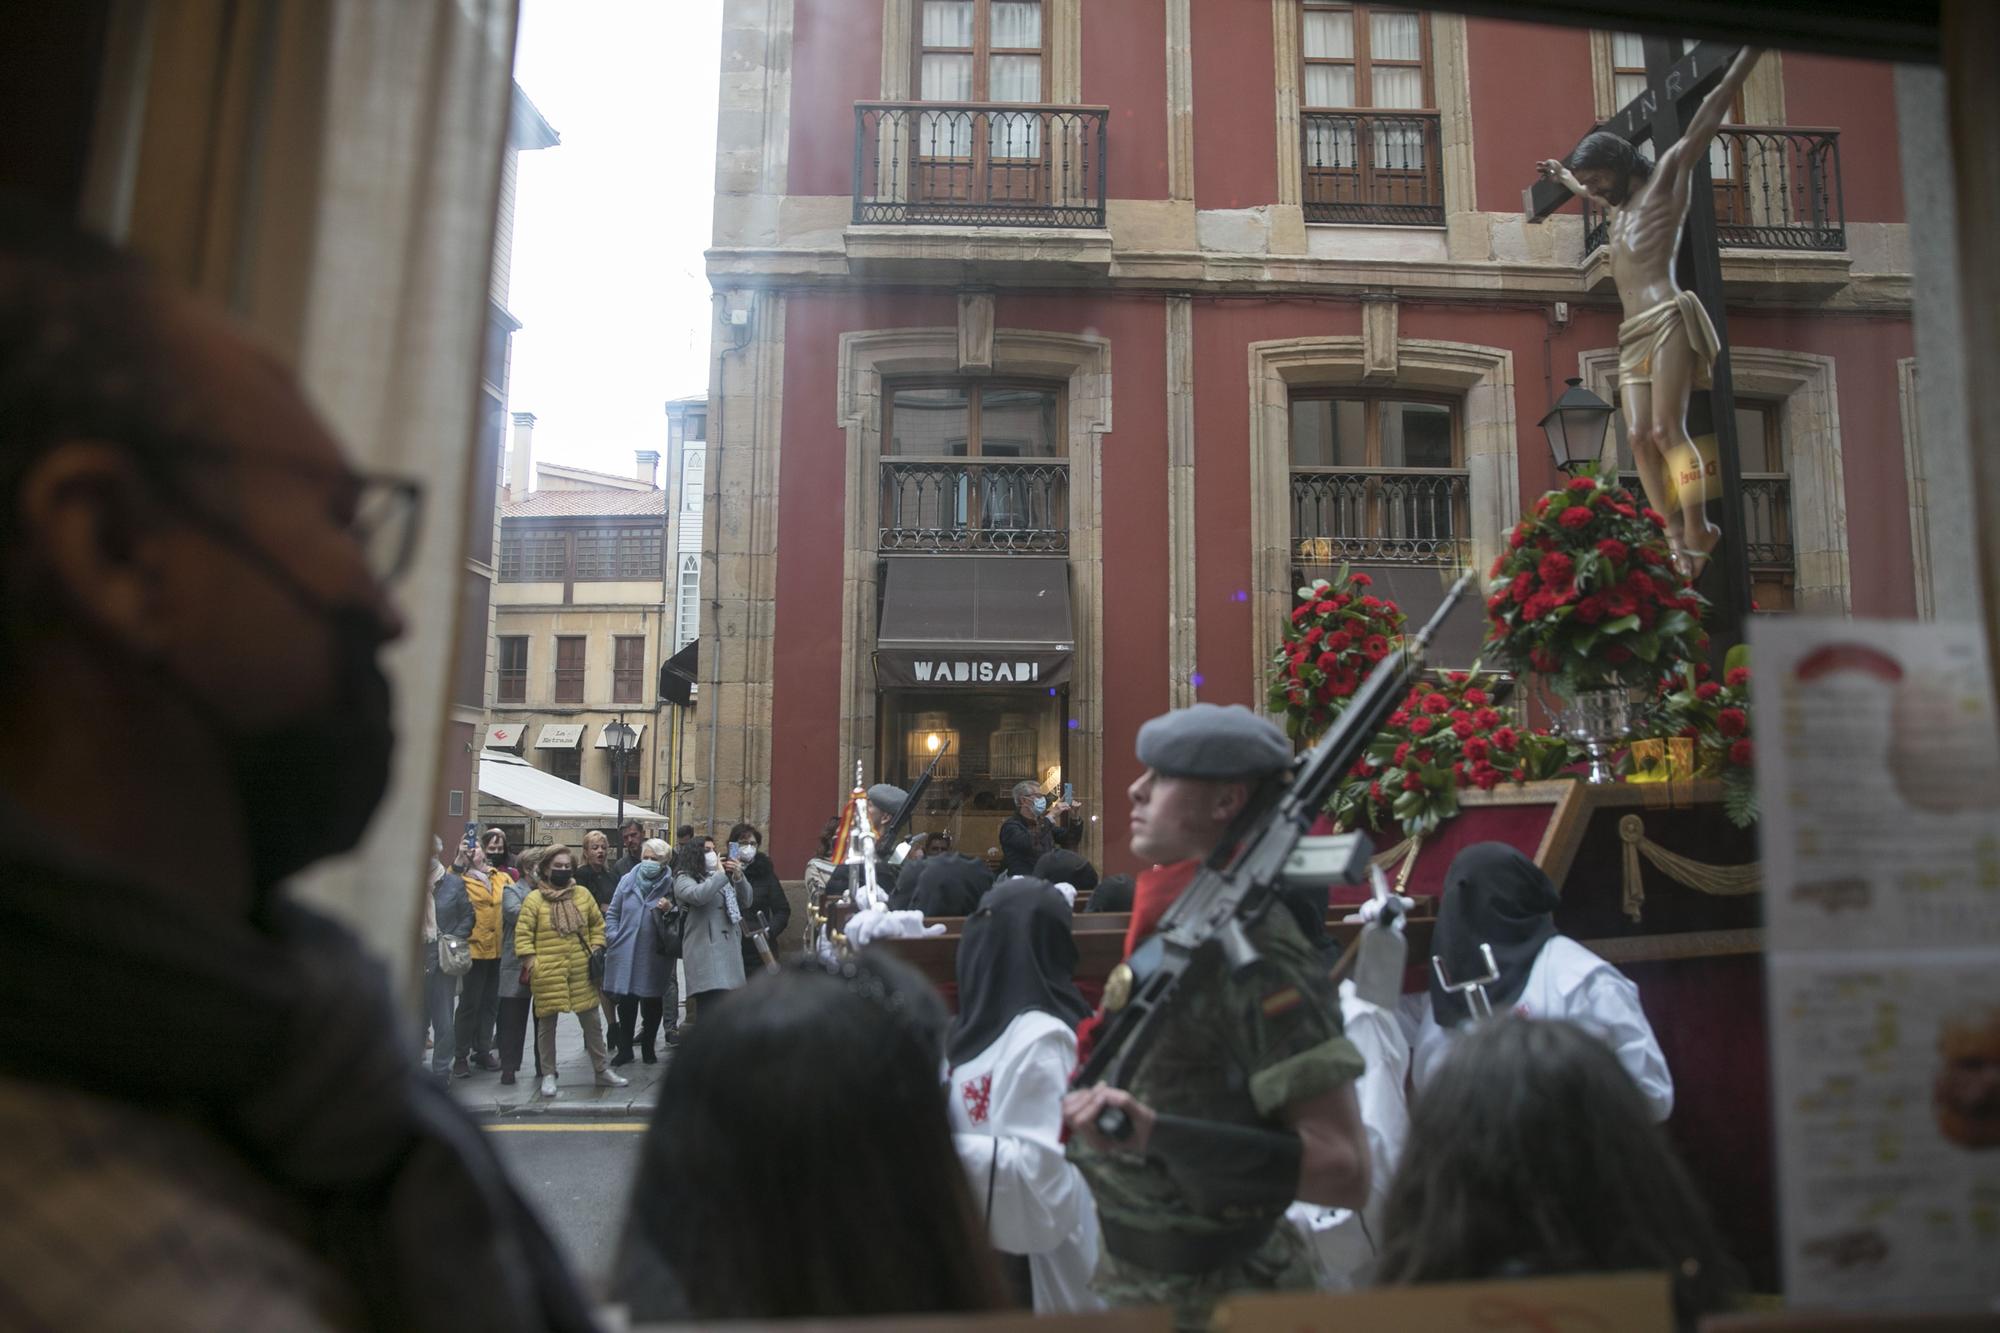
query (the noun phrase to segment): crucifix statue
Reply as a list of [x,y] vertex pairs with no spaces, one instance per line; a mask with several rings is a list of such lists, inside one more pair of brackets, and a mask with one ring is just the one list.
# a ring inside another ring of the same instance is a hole
[[1538,173],[1608,209],[1608,253],[1624,317],[1619,329],[1619,399],[1636,465],[1646,490],[1667,517],[1668,534],[1678,560],[1690,577],[1698,575],[1722,535],[1704,512],[1717,462],[1704,459],[1686,429],[1688,402],[1698,377],[1706,379],[1721,347],[1714,327],[1699,298],[1677,284],[1673,271],[1697,169],[1706,185],[1706,150],[1761,52],[1745,47],[1696,109],[1678,139],[1656,147],[1657,159],[1649,164],[1628,139],[1605,129],[1586,134],[1567,160],[1549,159],[1537,164]]

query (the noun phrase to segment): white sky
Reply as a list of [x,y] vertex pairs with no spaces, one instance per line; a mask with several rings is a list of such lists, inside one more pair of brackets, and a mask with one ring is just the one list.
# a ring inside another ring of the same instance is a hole
[[520,155],[509,307],[523,326],[514,339],[509,410],[536,413],[535,457],[630,475],[636,449],[665,450],[665,401],[707,392],[710,303],[702,256],[711,234],[722,0],[523,0],[514,77],[562,138],[559,146]]

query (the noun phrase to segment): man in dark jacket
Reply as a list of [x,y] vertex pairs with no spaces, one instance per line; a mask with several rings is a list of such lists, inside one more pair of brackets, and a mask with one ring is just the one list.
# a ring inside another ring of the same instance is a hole
[[1002,874],[1008,876],[1032,876],[1039,858],[1056,848],[1073,849],[1081,841],[1082,823],[1071,818],[1074,807],[1059,801],[1051,805],[1037,784],[1025,780],[1014,787],[1012,793],[1017,812],[1001,825],[999,835],[1003,864]]
[[440,1086],[449,1086],[455,1038],[454,1023],[458,978],[444,971],[438,937],[449,936],[469,943],[476,917],[461,874],[442,863],[442,841],[435,838],[428,886],[430,901],[423,934],[424,956],[424,1030],[431,1042],[431,1070]]
[[779,940],[790,921],[791,909],[774,864],[765,850],[762,832],[750,823],[740,823],[731,830],[729,840],[735,847],[734,855],[753,891],[753,900],[744,921],[743,957],[747,976],[753,976],[764,967],[763,960],[750,936],[750,931],[761,926],[774,956],[779,952]]
[[[409,481],[356,473],[281,359],[96,240],[0,203],[0,735],[0,839],[17,852],[5,930],[0,930],[0,1216],[0,1307],[10,1328],[592,1329],[592,1311],[476,1123],[411,1059],[409,1017],[358,936],[279,888],[301,870],[357,846],[389,783],[393,692],[377,658],[404,628],[388,586],[405,568],[422,491]],[[113,1013],[147,1014],[143,1043],[74,1040],[76,996]],[[129,845],[164,846],[201,829],[199,856],[106,856],[94,834],[99,808],[116,808]],[[411,906],[400,887],[381,906],[406,924]]]

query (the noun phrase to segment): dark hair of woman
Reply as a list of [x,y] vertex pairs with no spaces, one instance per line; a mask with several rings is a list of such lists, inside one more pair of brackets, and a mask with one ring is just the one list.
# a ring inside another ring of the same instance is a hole
[[891,959],[862,955],[837,965],[801,959],[775,975],[759,976],[691,1028],[661,1083],[659,1103],[643,1146],[614,1285],[634,1320],[845,1317],[993,1310],[1006,1306],[953,1143],[939,1073],[945,1013],[936,994],[919,973]]
[[818,858],[829,861],[834,856],[834,841],[840,826],[840,818],[836,816],[828,819],[822,828],[818,845]]
[[711,873],[707,866],[705,845],[700,839],[679,844],[674,849],[673,869],[676,876],[685,876],[699,882],[705,881]]
[[1738,1270],[1724,1252],[1707,1209],[1640,1093],[1611,1051],[1596,1037],[1568,1022],[1507,1015],[1476,1025],[1460,1039],[1412,1107],[1410,1131],[1385,1209],[1378,1281],[1390,1285],[1469,1281],[1500,1277],[1650,1270],[1672,1273],[1681,1323],[1691,1329],[1697,1316],[1727,1308],[1740,1285]]
[[761,831],[755,826],[746,822],[742,822],[733,826],[729,833],[727,840],[733,842],[742,842],[748,840],[754,840],[761,848],[764,841]]

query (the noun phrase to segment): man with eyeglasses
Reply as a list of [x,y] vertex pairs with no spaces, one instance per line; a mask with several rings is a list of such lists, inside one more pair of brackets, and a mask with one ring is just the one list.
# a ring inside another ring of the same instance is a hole
[[[355,936],[280,891],[296,871],[355,846],[386,788],[392,744],[390,688],[377,657],[404,629],[388,589],[412,552],[418,487],[355,473],[287,370],[230,326],[92,238],[0,205],[0,826],[18,858],[0,952],[0,1305],[13,1325],[68,1328],[207,1327],[590,1328],[589,1310],[476,1126],[411,1060],[407,1020]],[[76,1040],[78,1011],[139,1015],[147,1038],[137,1043]],[[102,811],[119,810],[121,847],[180,845],[199,854],[138,858],[99,850]]]

